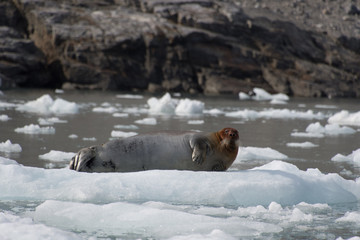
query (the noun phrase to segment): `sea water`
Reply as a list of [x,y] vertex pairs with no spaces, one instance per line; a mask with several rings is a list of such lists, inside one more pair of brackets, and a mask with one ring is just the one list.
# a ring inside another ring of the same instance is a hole
[[[258,97],[252,98],[243,94],[239,96],[210,97],[175,94],[153,95],[133,93],[35,90],[17,90],[5,91],[0,98],[0,239],[268,239],[356,239],[360,234],[360,131],[360,106],[357,99],[319,99],[289,98],[283,95],[271,95],[257,88]],[[115,138],[128,137],[147,132],[162,130],[216,131],[229,126],[238,129],[241,142],[238,155],[232,167],[226,172],[158,171],[159,170],[130,173],[80,173],[68,170],[67,166],[71,156],[81,148],[106,142]]]

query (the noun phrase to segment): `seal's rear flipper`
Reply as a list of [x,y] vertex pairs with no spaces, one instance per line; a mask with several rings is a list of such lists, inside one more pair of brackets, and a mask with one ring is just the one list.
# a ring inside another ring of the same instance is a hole
[[70,162],[69,167],[71,170],[82,171],[91,172],[91,168],[90,167],[91,163],[94,159],[96,156],[96,148],[94,147],[88,147],[90,148],[85,148],[80,150],[72,159]]

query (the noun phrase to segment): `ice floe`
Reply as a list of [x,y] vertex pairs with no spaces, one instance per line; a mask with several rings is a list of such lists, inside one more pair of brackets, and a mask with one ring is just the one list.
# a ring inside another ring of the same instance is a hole
[[332,136],[345,135],[352,134],[356,133],[356,130],[346,126],[341,126],[337,124],[327,124],[323,127],[320,122],[315,122],[317,123],[312,123],[308,125],[305,131],[306,132],[295,132],[291,133],[291,136],[298,137],[299,137],[322,138],[326,136]]
[[74,134],[70,134],[68,137],[71,139],[77,139],[78,137],[78,135]]
[[111,137],[120,138],[125,138],[137,135],[139,133],[134,132],[130,132],[118,131],[113,130],[111,133]]
[[289,97],[285,94],[280,93],[278,94],[271,94],[264,90],[265,89],[258,88],[254,88],[251,94],[247,94],[243,92],[240,92],[239,95],[239,99],[242,100],[250,100],[248,99],[259,101],[275,101],[272,103],[287,103],[285,102],[289,100]]
[[187,123],[191,125],[200,125],[205,123],[205,121],[203,120],[189,120]]
[[96,107],[92,109],[93,112],[102,113],[116,113],[114,112],[118,111],[118,109],[114,107],[110,106],[111,107]]
[[279,151],[272,149],[268,147],[264,148],[256,147],[239,147],[238,155],[237,156],[235,162],[247,161],[252,160],[265,160],[263,161],[270,160],[283,160],[288,158],[288,156],[279,152]]
[[337,162],[346,162],[358,164],[360,165],[360,148],[356,150],[355,150],[350,154],[345,156],[345,155],[339,153],[334,156],[331,160]]
[[329,116],[328,122],[331,123],[336,123],[341,125],[345,125],[360,126],[360,111],[352,113],[346,110],[343,110],[339,112],[330,117]]
[[76,103],[67,101],[63,99],[59,98],[53,100],[50,95],[47,94],[42,96],[37,99],[18,106],[16,110],[20,111],[36,113],[43,114],[74,114],[78,113],[79,109],[79,107]]
[[145,98],[141,95],[131,94],[117,94],[116,96],[117,98],[130,99],[142,99]]
[[[266,206],[273,202],[286,206],[297,204],[301,202],[312,203],[331,203],[354,202],[360,198],[360,181],[345,180],[337,174],[324,174],[316,169],[300,170],[294,165],[279,161],[273,161],[263,166],[244,171],[214,172],[168,171],[162,171],[158,170],[117,174],[119,173],[98,174],[80,173],[66,169],[42,169],[22,166],[13,161],[0,157],[0,199],[8,199],[19,200],[23,199],[34,200],[51,200],[103,203],[123,201],[139,203],[139,202],[156,201],[167,203],[199,205],[244,207],[261,205]],[[212,190],[208,190],[209,185]]]
[[18,133],[31,134],[55,134],[55,128],[51,127],[53,126],[43,127],[38,126],[40,125],[34,124],[29,124],[31,125],[27,125],[21,128],[16,128],[14,131]]
[[300,143],[296,142],[292,142],[285,144],[289,147],[305,148],[312,148],[317,147],[319,146],[311,142],[305,141],[307,142],[302,142]]
[[226,113],[225,116],[230,117],[238,118],[251,119],[265,118],[268,119],[304,119],[308,120],[315,119],[324,119],[325,115],[321,112],[315,113],[311,110],[304,111],[300,111],[287,109],[274,109],[270,108],[272,109],[267,109],[260,111],[251,110],[247,109],[231,112]]
[[170,114],[183,115],[202,114],[204,110],[204,103],[200,101],[196,100],[192,100],[187,98],[183,99],[173,99],[169,93],[166,93],[165,95],[160,98],[159,99],[154,97],[150,98],[147,102],[150,108],[149,109],[149,113],[156,114]]
[[117,129],[121,129],[134,130],[139,129],[139,127],[135,125],[131,124],[132,125],[116,125],[113,127]]
[[95,137],[83,137],[82,140],[85,141],[97,141],[97,138]]
[[9,152],[7,153],[14,152],[21,152],[22,150],[22,148],[19,144],[15,143],[13,144],[10,140],[6,140],[8,141],[2,142],[0,144],[0,152]]
[[54,150],[51,150],[51,151],[45,154],[39,155],[39,159],[46,160],[54,162],[59,162],[70,161],[70,159],[77,153],[70,152],[66,152]]
[[51,239],[64,240],[73,240],[82,239],[82,238],[73,233],[63,231],[56,228],[46,226],[43,224],[35,223],[32,219],[28,217],[24,218],[7,213],[3,212],[0,212],[0,239],[6,240],[19,239],[36,240],[47,240]]

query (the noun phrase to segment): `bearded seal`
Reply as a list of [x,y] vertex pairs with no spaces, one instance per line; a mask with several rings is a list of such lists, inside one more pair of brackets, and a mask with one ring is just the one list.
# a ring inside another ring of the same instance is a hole
[[160,132],[144,134],[122,139],[118,139],[110,141],[100,146],[94,146],[82,149],[73,157],[70,163],[69,168],[73,170],[84,172],[129,172],[158,169],[161,170],[181,170],[204,171],[225,171],[231,166],[237,156],[239,145],[239,135],[237,130],[233,128],[225,128],[217,132],[208,133],[196,132]]

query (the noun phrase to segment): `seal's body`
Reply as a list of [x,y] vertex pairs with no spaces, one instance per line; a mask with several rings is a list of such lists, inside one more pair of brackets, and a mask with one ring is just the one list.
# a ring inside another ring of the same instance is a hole
[[126,172],[158,169],[169,170],[173,169],[180,170],[207,171],[224,171],[228,169],[235,159],[238,151],[239,139],[237,130],[232,128],[225,128],[220,131],[212,133],[186,132],[159,132],[134,136],[129,138],[113,140],[101,146],[97,146],[81,149],[73,158],[70,163],[70,169],[87,172]]

